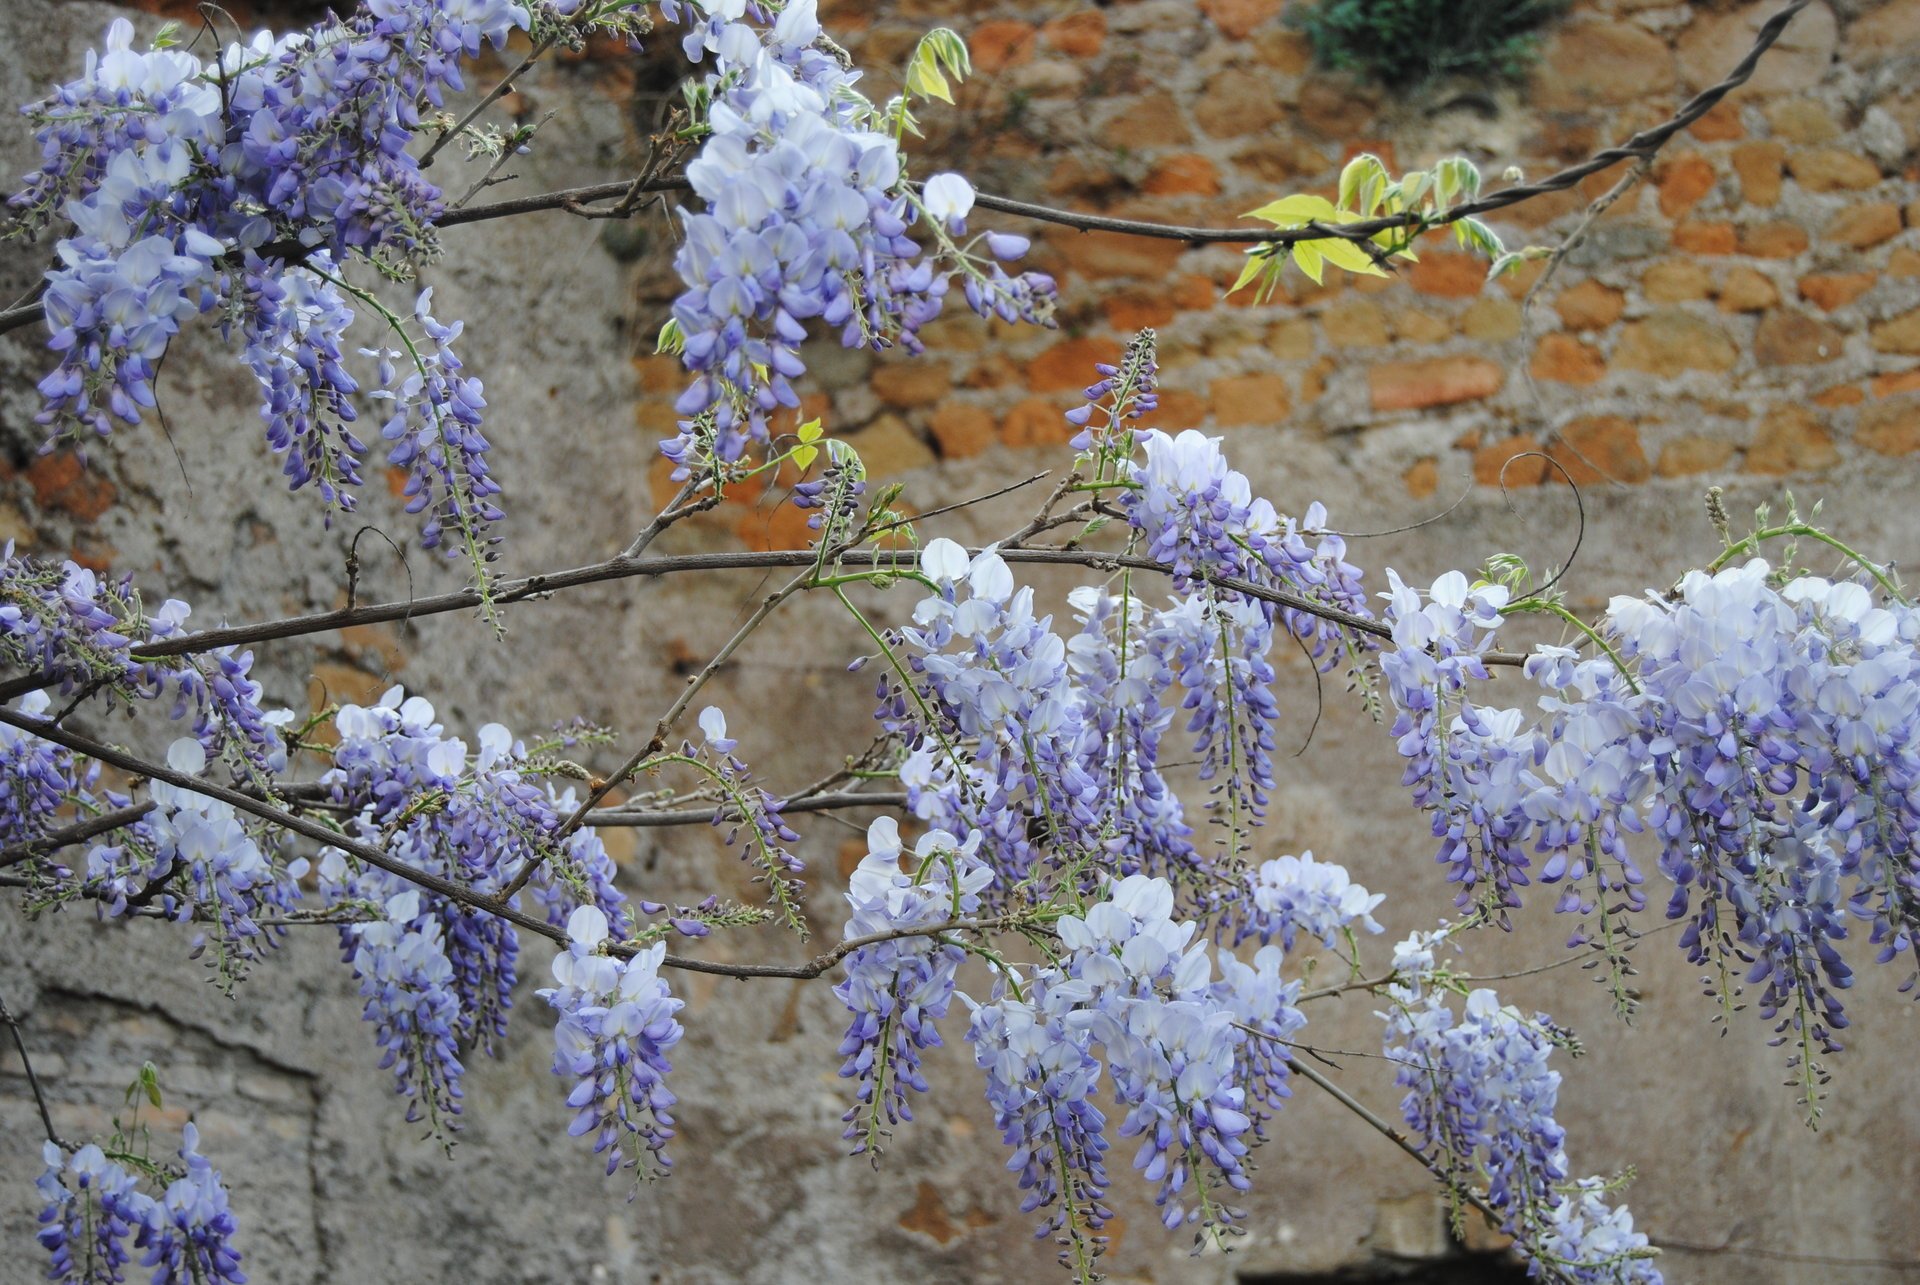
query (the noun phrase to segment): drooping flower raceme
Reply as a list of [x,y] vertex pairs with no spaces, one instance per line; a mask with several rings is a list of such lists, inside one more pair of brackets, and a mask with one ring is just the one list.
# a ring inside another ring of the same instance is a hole
[[245,1285],[247,1277],[240,1269],[241,1255],[232,1242],[237,1228],[220,1174],[199,1150],[198,1128],[190,1121],[184,1125],[178,1166],[162,1167],[138,1161],[161,1192],[157,1197],[140,1189],[140,1177],[91,1142],[69,1155],[52,1140],[43,1145],[44,1172],[36,1182],[43,1201],[38,1240],[51,1256],[47,1276],[60,1282],[122,1282],[135,1254],[154,1285]]
[[1028,1193],[1026,1209],[1052,1208],[1039,1232],[1062,1236],[1063,1259],[1083,1269],[1100,1251],[1099,1229],[1106,1219],[1105,1117],[1092,1100],[1104,1067],[1122,1115],[1117,1136],[1141,1140],[1133,1164],[1154,1187],[1168,1228],[1193,1220],[1218,1229],[1240,1216],[1214,1197],[1215,1185],[1244,1191],[1250,1183],[1245,1156],[1260,1134],[1255,1121],[1269,1117],[1287,1095],[1285,1043],[1305,1021],[1295,1006],[1299,984],[1279,981],[1280,948],[1263,948],[1251,966],[1220,952],[1221,977],[1214,978],[1213,953],[1193,921],[1175,922],[1173,890],[1165,880],[1136,874],[1115,882],[1084,917],[1068,915],[1056,921],[1065,958],[1000,982],[989,1002],[976,1005],[968,1038],[988,1079],[988,1096]]
[[[955,245],[973,201],[972,187],[956,174],[934,175],[916,201],[905,185],[899,143],[853,86],[858,76],[820,46],[815,0],[792,0],[769,24],[755,26],[746,5],[663,4],[667,18],[688,22],[683,47],[690,59],[709,61],[707,136],[686,174],[704,209],[681,211],[685,237],[674,263],[686,288],[673,305],[685,364],[694,379],[677,403],[686,427],[664,450],[682,472],[712,460],[737,461],[751,442],[765,442],[772,411],[799,405],[792,383],[806,369],[798,352],[811,319],[835,329],[846,346],[920,348],[917,331],[938,315],[952,275],[963,274],[968,304],[978,313],[1049,324],[1054,282],[1038,273],[1009,279],[994,255],[983,260]],[[924,210],[943,249],[930,258],[906,232]]]
[[1247,891],[1237,904],[1236,943],[1256,934],[1264,945],[1278,937],[1285,951],[1293,951],[1297,934],[1319,939],[1328,949],[1337,949],[1341,935],[1357,929],[1376,935],[1384,930],[1370,914],[1385,898],[1352,881],[1344,867],[1328,862],[1316,862],[1310,850],[1297,856],[1287,855],[1260,864],[1247,875]]
[[[863,946],[845,958],[846,978],[833,992],[853,1017],[839,1050],[844,1059],[840,1074],[860,1082],[855,1104],[846,1114],[846,1138],[856,1141],[855,1154],[870,1152],[877,1157],[891,1126],[912,1118],[907,1091],[926,1092],[929,1087],[920,1069],[920,1050],[942,1044],[937,1025],[949,1009],[964,948],[923,931]],[[928,929],[973,916],[980,908],[982,891],[995,877],[977,854],[983,837],[976,831],[963,842],[941,830],[928,831],[916,844],[908,870],[902,870],[903,849],[895,820],[883,816],[868,826],[868,853],[851,876],[847,898],[853,912],[844,929],[845,940]]]
[[1561,1075],[1547,1065],[1556,1032],[1547,1018],[1502,1006],[1492,990],[1473,990],[1457,1019],[1440,987],[1429,988],[1410,973],[1408,982],[1389,988],[1385,1054],[1401,1065],[1397,1081],[1408,1090],[1402,1112],[1410,1128],[1457,1193],[1484,1185],[1486,1202],[1502,1216],[1502,1228],[1533,1263],[1533,1272],[1554,1279],[1621,1285],[1652,1285],[1661,1280],[1644,1234],[1635,1232],[1625,1207],[1610,1210],[1601,1197],[1606,1187],[1598,1178],[1570,1182],[1562,1128],[1554,1118]]
[[[373,301],[343,278],[350,257],[375,260],[391,274],[432,252],[443,200],[409,149],[424,113],[464,86],[460,65],[529,23],[527,8],[505,0],[379,0],[345,20],[329,18],[306,32],[231,45],[208,63],[182,48],[135,49],[132,24],[117,19],[80,77],[29,108],[42,158],[13,202],[29,235],[63,218],[75,229],[58,243],[45,308],[59,365],[41,381],[42,422],[109,433],[114,422],[137,423],[156,404],[155,375],[167,345],[189,318],[212,312],[259,382],[268,439],[294,489],[314,483],[328,506],[352,507],[365,443],[351,431],[358,380],[345,368],[344,335],[354,315],[348,300]],[[400,342],[409,369],[380,381],[397,403],[385,427],[392,464],[409,469],[412,511],[426,513],[422,539],[431,548],[447,527],[458,528],[458,550],[483,565],[488,527],[501,516],[484,459],[479,381],[463,375],[448,346],[459,330],[433,322],[423,293],[415,311],[422,338]]]
[[553,1070],[571,1085],[566,1104],[575,1114],[568,1131],[574,1137],[592,1135],[594,1154],[604,1154],[609,1176],[624,1163],[668,1169],[672,1162],[663,1150],[675,1131],[671,1110],[677,1100],[664,1081],[671,1068],[667,1052],[681,1039],[682,1027],[674,1016],[682,1006],[658,974],[665,944],[642,948],[625,960],[603,952],[610,931],[606,917],[596,907],[584,906],[574,911],[567,924],[570,946],[554,958],[553,975],[557,985],[538,992],[558,1013]]

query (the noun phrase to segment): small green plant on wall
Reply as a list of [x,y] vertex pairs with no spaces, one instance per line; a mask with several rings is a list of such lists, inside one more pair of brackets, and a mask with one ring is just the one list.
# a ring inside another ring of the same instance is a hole
[[1455,76],[1510,80],[1523,76],[1537,52],[1540,29],[1564,11],[1568,0],[1320,0],[1294,9],[1289,19],[1310,38],[1317,63],[1324,68],[1348,71],[1396,89],[1407,89],[1436,78]]

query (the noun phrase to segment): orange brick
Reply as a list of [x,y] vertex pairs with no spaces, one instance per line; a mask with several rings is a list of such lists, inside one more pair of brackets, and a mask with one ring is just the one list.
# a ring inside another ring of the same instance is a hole
[[967,44],[973,67],[980,73],[990,75],[1003,69],[1030,61],[1034,53],[1037,31],[1031,24],[1014,20],[996,20],[982,23],[968,33]]
[[1561,430],[1548,452],[1576,485],[1584,486],[1606,481],[1635,484],[1646,481],[1651,475],[1651,467],[1642,447],[1638,430],[1630,421],[1617,416],[1597,416],[1575,420]]
[[1606,373],[1606,363],[1599,351],[1569,335],[1555,333],[1544,336],[1538,345],[1529,366],[1531,374],[1538,380],[1584,385],[1598,382]]
[[1871,202],[1844,208],[1830,220],[1823,232],[1823,240],[1862,249],[1877,245],[1901,232],[1902,223],[1898,207],[1889,202]]
[[1756,362],[1764,366],[1819,364],[1839,359],[1844,349],[1844,336],[1831,325],[1795,310],[1783,308],[1768,312],[1762,319],[1755,333],[1753,352]]
[[1830,311],[1848,304],[1872,287],[1877,279],[1876,273],[1856,273],[1812,274],[1801,278],[1797,284],[1800,296],[1824,310]]
[[1282,376],[1268,374],[1256,374],[1247,376],[1221,378],[1213,381],[1209,390],[1215,422],[1222,426],[1253,425],[1279,427],[1291,411],[1291,398],[1287,382]]
[[1855,385],[1841,384],[1823,391],[1812,398],[1813,404],[1826,408],[1836,408],[1858,404],[1865,400],[1865,393]]
[[1729,270],[1718,292],[1719,306],[1722,311],[1735,313],[1766,310],[1779,302],[1779,291],[1770,278],[1745,264],[1738,264]]
[[1641,285],[1649,300],[1656,303],[1676,303],[1704,299],[1711,292],[1711,277],[1704,266],[1692,260],[1682,258],[1655,263],[1643,273]]
[[1872,345],[1876,352],[1920,357],[1920,309],[1916,309],[1872,327]]
[[1368,372],[1372,408],[1378,411],[1419,409],[1483,399],[1499,391],[1505,379],[1501,366],[1485,358],[1462,356],[1376,364]]
[[1612,355],[1616,367],[1638,371],[1670,379],[1689,370],[1724,371],[1733,368],[1739,353],[1724,332],[1712,323],[1676,309],[1656,311],[1646,318],[1626,325]]
[[1739,238],[1739,251],[1756,258],[1791,258],[1806,250],[1809,240],[1806,230],[1796,223],[1779,221],[1742,228]]
[[1205,156],[1195,153],[1185,153],[1166,158],[1158,163],[1142,184],[1142,191],[1154,195],[1217,195],[1221,189],[1220,176],[1213,162]]
[[1568,329],[1578,331],[1603,329],[1613,324],[1622,314],[1625,304],[1624,294],[1589,278],[1561,292],[1553,305]]
[[942,365],[924,358],[876,366],[871,373],[870,383],[875,393],[888,405],[907,408],[931,405],[941,400],[951,388],[950,372]]
[[1162,327],[1176,316],[1175,300],[1168,293],[1143,289],[1122,291],[1108,296],[1101,302],[1102,310],[1109,324],[1117,330],[1132,331],[1145,327]]
[[1482,291],[1487,278],[1487,264],[1482,260],[1470,255],[1448,252],[1421,253],[1420,261],[1406,268],[1403,274],[1413,289],[1421,293],[1443,297],[1470,298],[1478,296]]
[[1782,404],[1770,412],[1747,451],[1745,468],[1748,473],[1778,476],[1827,468],[1838,462],[1839,456],[1833,444],[1831,433],[1813,412],[1802,407]]
[[1224,35],[1234,40],[1244,39],[1258,26],[1279,13],[1283,5],[1283,0],[1200,0],[1200,9]]
[[1718,103],[1689,128],[1689,132],[1700,141],[1712,142],[1738,140],[1746,135],[1740,117],[1740,104],[1738,98],[1728,98]]
[[1438,466],[1435,457],[1423,457],[1408,468],[1403,475],[1403,482],[1411,499],[1424,499],[1434,494],[1438,486]]
[[935,410],[929,421],[930,431],[943,458],[960,458],[981,453],[994,443],[996,426],[993,416],[983,408],[972,404],[950,401]]
[[1052,399],[1028,398],[1015,405],[1001,421],[1000,434],[1003,441],[1011,447],[1051,446],[1066,442],[1075,430],[1067,423],[1061,410]]
[[1655,471],[1659,476],[1667,478],[1693,475],[1719,469],[1729,461],[1735,449],[1734,444],[1722,438],[1693,435],[1687,435],[1669,441],[1661,450]]
[[1134,277],[1157,282],[1166,278],[1185,249],[1183,243],[1168,239],[1131,236],[1109,232],[1076,232],[1065,229],[1048,237],[1048,245],[1057,249],[1073,274],[1088,280]]
[[1827,192],[1864,189],[1877,185],[1882,177],[1879,167],[1871,159],[1854,151],[1838,148],[1818,148],[1793,152],[1787,159],[1787,168],[1801,187],[1812,192]]
[[1731,154],[1731,162],[1741,182],[1743,199],[1747,204],[1769,207],[1777,203],[1781,189],[1785,150],[1778,142],[1749,142],[1734,148]]
[[1672,157],[1662,166],[1658,178],[1659,204],[1663,214],[1676,219],[1684,216],[1714,188],[1717,177],[1711,163],[1697,152]]
[[1889,396],[1899,393],[1920,390],[1920,370],[1912,370],[1874,377],[1870,385],[1873,394],[1876,398]]
[[114,502],[117,492],[113,484],[97,473],[90,472],[73,451],[64,449],[52,453],[35,456],[26,469],[26,477],[32,487],[36,504],[43,510],[61,510],[84,522],[96,521]]
[[1731,223],[1720,221],[1706,222],[1691,221],[1678,224],[1674,229],[1672,241],[1674,248],[1695,254],[1724,255],[1735,253],[1738,242],[1736,231]]
[[1170,298],[1176,308],[1189,311],[1210,309],[1214,304],[1216,298],[1214,283],[1202,274],[1187,274],[1174,284]]
[[1899,457],[1920,450],[1920,397],[1907,396],[1871,407],[1861,412],[1854,434],[1854,441],[1880,454]]
[[1117,364],[1123,354],[1123,346],[1117,341],[1109,339],[1079,338],[1060,341],[1027,363],[1026,372],[1028,387],[1035,392],[1063,391],[1082,388],[1095,382],[1100,377],[1094,369],[1095,363]]
[[1473,472],[1477,484],[1488,486],[1502,486],[1511,488],[1537,486],[1546,480],[1551,464],[1541,455],[1539,443],[1531,436],[1519,435],[1500,439],[1476,448],[1473,460]]
[[1041,39],[1052,48],[1075,58],[1089,58],[1098,54],[1103,46],[1107,32],[1106,15],[1100,9],[1087,9],[1050,20],[1040,26]]
[[1111,147],[1122,148],[1136,154],[1146,149],[1187,146],[1192,143],[1192,134],[1185,122],[1178,101],[1166,91],[1155,91],[1134,100],[1108,120],[1101,133],[1102,142]]

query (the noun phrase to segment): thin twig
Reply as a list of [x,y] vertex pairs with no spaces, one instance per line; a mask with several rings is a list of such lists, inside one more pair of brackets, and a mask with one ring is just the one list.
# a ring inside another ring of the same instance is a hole
[[0,998],[0,1023],[4,1023],[10,1030],[30,1091],[38,1108],[46,1137],[51,1142],[64,1149],[72,1149],[58,1135],[51,1118],[50,1109],[39,1081],[34,1071],[18,1020],[2,998]]
[[[809,569],[780,589],[766,596],[747,619],[700,671],[689,677],[683,690],[657,723],[652,737],[616,771],[592,785],[586,798],[551,837],[556,846],[584,824],[588,814],[602,802],[610,792],[630,779],[646,760],[664,749],[673,725],[689,706],[696,695],[745,640],[788,598],[805,587],[814,573]],[[527,863],[503,891],[503,898],[510,897],[526,884],[539,863],[538,857]]]
[[[571,941],[563,929],[524,913],[502,899],[475,892],[472,888],[403,862],[381,849],[217,783],[180,772],[10,708],[0,707],[1,722],[98,761],[221,802],[255,817],[338,850],[420,887],[564,946]],[[741,979],[758,978],[814,979],[860,948],[906,937],[935,936],[949,932],[991,932],[1016,927],[1027,920],[1017,914],[986,920],[956,920],[947,923],[885,931],[845,940],[801,965],[737,964],[666,954],[662,966]],[[631,943],[612,943],[607,949],[616,956],[631,957],[640,948]]]
[[[648,828],[711,823],[717,815],[736,820],[741,819],[736,808],[724,807],[718,810],[693,808],[673,810],[616,809],[611,808],[594,811],[583,823],[590,828]],[[903,792],[851,792],[824,793],[782,802],[781,814],[821,812],[860,807],[891,808],[905,806],[908,796]]]
[[1444,1185],[1489,1219],[1494,1227],[1502,1226],[1505,1220],[1480,1194],[1457,1182],[1402,1132],[1356,1099],[1325,1075],[1298,1059],[1290,1057],[1285,1060],[1289,1070],[1304,1077],[1325,1091],[1343,1106],[1418,1162]]
[[490,92],[477,103],[457,122],[429,145],[418,161],[419,169],[429,169],[437,155],[449,142],[463,134],[476,119],[495,102],[513,89],[513,82],[532,67],[556,42],[557,35],[550,35],[536,43],[520,63],[497,82]]

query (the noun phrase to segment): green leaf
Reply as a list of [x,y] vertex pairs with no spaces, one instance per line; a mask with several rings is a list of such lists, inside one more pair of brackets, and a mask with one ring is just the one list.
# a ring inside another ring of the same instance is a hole
[[822,436],[821,420],[816,418],[799,426],[796,434],[800,443],[794,450],[791,457],[796,467],[804,473],[818,456],[819,447],[814,445]]
[[1383,277],[1387,274],[1360,245],[1352,241],[1336,238],[1322,238],[1305,244],[1311,244],[1325,260],[1350,272]]
[[1231,295],[1255,280],[1266,270],[1271,256],[1262,252],[1260,247],[1247,251],[1248,258],[1235,282],[1227,293]]
[[1390,186],[1390,177],[1383,162],[1371,153],[1363,153],[1353,158],[1343,169],[1339,184],[1338,203],[1340,208],[1357,212],[1363,215],[1371,214]]
[[1260,219],[1281,227],[1297,227],[1316,220],[1339,220],[1340,216],[1334,205],[1323,197],[1309,194],[1302,194],[1283,198],[1246,213],[1243,217]]
[[962,81],[971,73],[970,57],[964,41],[950,29],[936,27],[917,43],[908,63],[904,84],[906,93],[953,104],[948,76],[955,83]]
[[667,322],[661,327],[656,340],[655,354],[666,353],[678,355],[684,350],[684,335],[676,318],[669,318]]
[[1318,247],[1324,241],[1304,241],[1295,244],[1292,249],[1293,262],[1316,284],[1322,283],[1324,257]]

